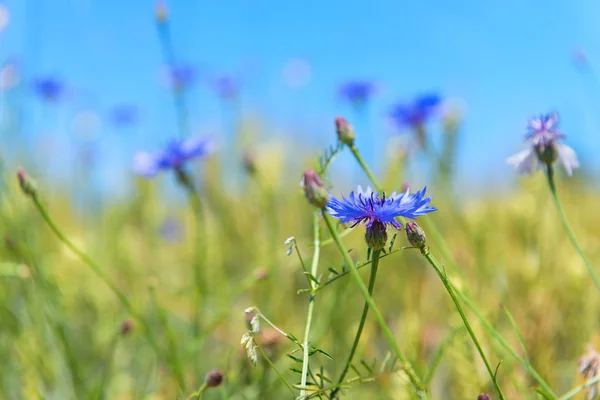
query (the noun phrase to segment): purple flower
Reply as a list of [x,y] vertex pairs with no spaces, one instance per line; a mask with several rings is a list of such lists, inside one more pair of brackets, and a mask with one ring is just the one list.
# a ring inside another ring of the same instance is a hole
[[436,208],[429,206],[432,197],[424,197],[426,188],[419,192],[409,194],[409,188],[405,192],[398,195],[395,191],[387,198],[384,193],[380,198],[379,193],[373,192],[369,186],[365,191],[359,185],[357,190],[350,193],[348,199],[343,196],[341,200],[331,196],[327,204],[326,209],[332,216],[339,219],[341,223],[352,223],[356,225],[364,221],[367,228],[369,228],[376,222],[386,225],[391,225],[399,230],[403,225],[394,218],[401,217],[415,219],[419,216],[438,210]]
[[174,140],[164,149],[155,153],[138,152],[134,155],[133,164],[133,169],[136,174],[149,178],[155,176],[159,171],[169,169],[178,169],[182,167],[185,162],[195,158],[204,158],[211,154],[215,151],[215,144],[210,138],[193,137],[185,141]]
[[419,129],[422,129],[426,122],[438,112],[442,101],[440,97],[436,94],[427,94],[416,97],[411,103],[404,103],[395,105],[392,109],[390,115],[394,123],[400,128],[407,127]]
[[193,66],[184,64],[168,66],[167,76],[170,86],[176,90],[184,90],[191,86],[195,82],[196,78],[196,71]]
[[45,100],[50,102],[54,102],[64,95],[66,89],[64,83],[60,80],[56,78],[52,77],[45,77],[43,78],[36,79],[33,85],[35,92]]
[[342,84],[339,88],[339,95],[343,98],[349,101],[354,104],[361,105],[367,102],[375,93],[377,88],[374,82],[365,80],[363,81],[349,81]]
[[110,111],[110,119],[114,126],[129,126],[134,125],[137,121],[139,117],[139,112],[138,108],[134,105],[127,104],[124,104],[113,107]]
[[528,131],[525,137],[526,142],[529,146],[528,149],[522,151],[510,157],[506,160],[509,164],[513,165],[520,174],[530,174],[539,170],[544,164],[549,165],[558,160],[562,165],[568,175],[571,176],[574,169],[579,167],[577,156],[572,148],[559,142],[567,136],[557,130],[558,120],[558,113],[550,113],[545,115],[541,115],[528,121],[526,126]]
[[234,76],[230,75],[223,74],[212,79],[211,85],[214,90],[219,97],[224,100],[231,100],[237,97],[239,90],[240,85],[238,80]]

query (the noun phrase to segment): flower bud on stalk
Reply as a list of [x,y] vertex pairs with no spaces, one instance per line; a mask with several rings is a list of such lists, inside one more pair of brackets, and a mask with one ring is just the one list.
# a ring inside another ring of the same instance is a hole
[[349,146],[352,146],[356,137],[355,132],[353,128],[345,119],[341,117],[337,117],[335,120],[336,131],[339,141]]
[[32,197],[36,195],[36,187],[35,183],[27,174],[24,170],[20,169],[17,172],[17,176],[19,184],[23,192],[27,195]]
[[310,204],[320,209],[324,208],[326,206],[329,199],[329,194],[325,188],[319,176],[315,171],[311,170],[305,170],[303,178],[303,186],[306,197]]
[[368,246],[373,250],[380,250],[384,248],[387,242],[388,237],[385,224],[377,220],[376,220],[366,229],[365,236],[365,240]]
[[413,222],[407,222],[405,230],[406,230],[407,238],[410,244],[414,247],[421,249],[425,248],[426,241],[426,237],[425,233],[421,227],[417,223]]

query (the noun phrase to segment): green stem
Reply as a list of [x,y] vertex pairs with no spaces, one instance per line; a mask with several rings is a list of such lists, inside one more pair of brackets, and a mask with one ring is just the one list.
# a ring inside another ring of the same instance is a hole
[[[338,381],[338,387],[331,392],[330,399],[334,399],[339,391],[352,362],[355,353],[359,343],[369,310],[369,303],[365,302],[359,324],[347,361]],[[368,293],[372,298],[380,256],[381,251],[376,249],[373,253],[370,275],[368,286]]]
[[46,223],[60,241],[86,265],[87,265],[98,278],[103,281],[116,296],[134,319],[137,321],[149,343],[157,355],[161,354],[160,349],[152,334],[152,332],[145,320],[137,310],[133,307],[131,303],[122,291],[112,282],[108,278],[99,266],[95,262],[79,249],[64,235],[51,218],[45,208],[40,202],[36,194],[31,196],[35,206]]
[[284,384],[289,391],[295,396],[295,391],[285,379],[282,374],[276,367],[272,361],[267,355],[260,347],[253,338],[254,343],[256,347],[261,354],[264,359],[266,360],[270,367],[274,370],[278,377]]
[[376,188],[380,192],[384,191],[377,179],[372,172],[363,159],[355,144],[349,147],[355,158],[369,179],[373,184]]
[[546,171],[546,175],[553,200],[564,228],[571,243],[584,263],[588,273],[594,282],[598,290],[600,291],[600,280],[596,274],[591,264],[585,255],[578,242],[569,224],[565,213],[558,198],[554,178],[553,168],[552,165],[548,165]]
[[426,397],[426,390],[422,383],[421,379],[417,376],[412,366],[397,344],[392,333],[380,311],[372,299],[366,286],[362,280],[358,271],[347,251],[336,229],[330,215],[323,209],[323,216],[330,233],[334,239],[340,252],[342,255],[346,264],[351,271],[353,277],[362,294],[372,310],[378,323],[380,326],[384,335],[389,343],[393,348],[395,353],[410,381],[416,390],[418,395],[422,397]]
[[580,392],[592,385],[600,381],[600,375],[599,375],[574,388],[565,394],[566,395],[561,396],[559,400],[568,400],[572,398]]
[[435,270],[455,305],[456,308],[464,324],[484,363],[500,399],[503,400],[504,398],[503,394],[497,382],[495,374],[491,367],[475,334],[472,329],[459,301],[455,292],[446,275],[442,270],[437,261],[429,251],[428,247],[424,246],[421,250],[422,255],[425,257]]
[[[308,374],[309,360],[310,351],[309,346],[309,337],[312,323],[315,301],[315,291],[317,287],[316,282],[310,280],[311,292],[309,302],[307,319],[302,347],[303,351],[303,361],[301,379],[301,387],[300,396],[301,398],[306,396],[306,386]],[[313,224],[314,246],[313,257],[311,267],[311,275],[316,277],[318,268],[320,253],[320,240],[319,219],[319,215],[316,210],[313,214]]]
[[205,381],[200,388],[195,392],[190,395],[188,400],[200,400],[203,394],[208,388],[208,385]]

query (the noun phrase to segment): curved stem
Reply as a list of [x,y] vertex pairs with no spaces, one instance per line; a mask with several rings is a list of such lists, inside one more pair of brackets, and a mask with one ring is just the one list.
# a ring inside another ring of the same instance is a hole
[[577,395],[577,394],[590,386],[595,384],[600,381],[600,375],[597,376],[576,387],[571,390],[565,394],[566,395],[561,396],[559,400],[568,400],[572,398]]
[[382,192],[384,188],[380,184],[377,179],[372,172],[365,162],[357,148],[355,144],[349,147],[355,158],[369,179],[373,184],[376,187],[377,191]]
[[554,180],[553,165],[547,165],[546,174],[548,183],[554,203],[556,207],[564,228],[571,243],[580,257],[583,261],[586,267],[588,273],[591,277],[598,290],[600,291],[600,280],[596,274],[591,264],[585,255],[578,242],[569,224],[565,213],[558,198]]
[[369,305],[388,342],[393,348],[396,356],[402,364],[402,369],[404,370],[419,396],[426,397],[426,390],[421,380],[416,374],[412,366],[397,344],[391,331],[381,313],[375,303],[372,299],[366,286],[362,280],[358,271],[347,251],[336,229],[330,215],[323,209],[323,216],[331,235],[334,239],[340,252],[342,255],[346,264],[350,270],[355,281],[366,301]]
[[437,261],[429,251],[429,250],[426,246],[421,249],[421,254],[425,257],[435,270],[455,305],[456,308],[464,324],[484,363],[500,399],[503,400],[504,398],[503,394],[497,382],[496,377],[488,361],[474,332],[473,331],[454,290],[447,277],[440,267]]
[[[300,397],[302,398],[306,396],[306,386],[308,374],[309,360],[310,351],[309,346],[309,338],[312,322],[315,303],[315,291],[317,288],[317,284],[313,280],[309,280],[311,287],[311,292],[309,302],[307,319],[302,347],[303,351],[303,359],[301,379],[301,385]],[[316,210],[313,214],[313,224],[314,246],[313,257],[311,267],[311,275],[316,278],[320,254],[320,240],[319,219],[319,215]]]
[[142,329],[149,343],[157,355],[161,354],[160,349],[147,323],[140,313],[136,310],[122,291],[111,281],[97,264],[88,256],[76,247],[57,226],[51,218],[45,208],[39,200],[38,196],[34,194],[30,196],[33,201],[35,206],[46,223],[60,241],[86,265],[87,265],[98,278],[103,281],[116,296],[131,315],[138,323]]
[[208,386],[206,382],[204,382],[200,388],[189,396],[188,400],[198,400],[202,397],[204,392],[208,389]]
[[[341,386],[353,360],[353,358],[359,343],[369,310],[369,303],[365,302],[357,331],[345,366],[338,380],[337,386],[331,393],[330,399],[334,399],[341,388]],[[372,297],[377,273],[380,255],[381,251],[376,249],[373,253],[368,288],[369,295]]]

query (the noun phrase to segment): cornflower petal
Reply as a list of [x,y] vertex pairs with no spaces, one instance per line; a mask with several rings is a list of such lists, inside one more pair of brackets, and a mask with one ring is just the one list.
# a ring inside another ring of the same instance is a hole
[[541,168],[541,163],[538,158],[538,157],[533,148],[528,148],[506,159],[506,162],[514,166],[520,174],[527,175],[535,172]]

